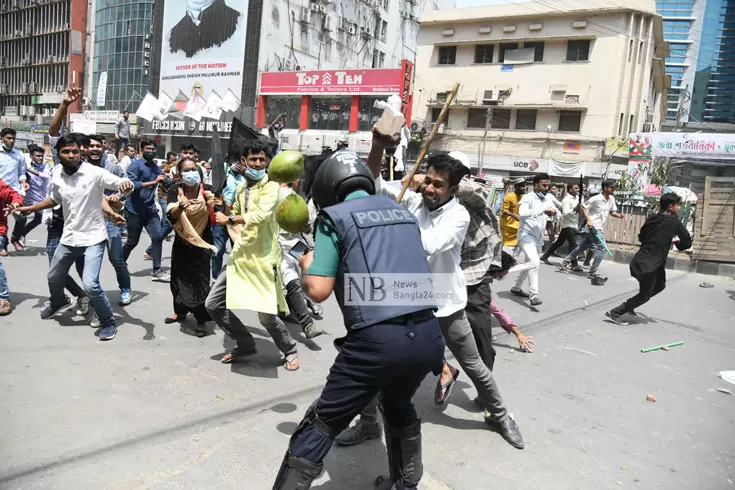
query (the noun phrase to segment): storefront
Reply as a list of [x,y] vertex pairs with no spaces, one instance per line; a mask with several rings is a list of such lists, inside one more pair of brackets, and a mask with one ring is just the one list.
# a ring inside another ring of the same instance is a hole
[[266,72],[261,75],[256,124],[258,128],[266,128],[278,120],[282,128],[301,131],[341,131],[347,133],[370,132],[373,124],[381,116],[382,111],[373,107],[376,100],[384,100],[390,95],[399,95],[402,100],[402,111],[410,125],[411,86],[413,75],[413,64],[403,59],[402,68],[390,69],[330,70],[298,72]]

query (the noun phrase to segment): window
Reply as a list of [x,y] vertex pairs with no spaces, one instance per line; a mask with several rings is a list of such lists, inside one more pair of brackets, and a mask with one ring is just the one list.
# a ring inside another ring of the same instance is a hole
[[431,117],[431,122],[433,123],[437,121],[441,112],[442,109],[440,108],[432,108]]
[[386,37],[388,25],[386,21],[385,20],[381,20],[380,38],[382,42],[386,42]]
[[309,129],[330,130],[341,130],[345,131],[349,129],[349,125],[351,102],[350,98],[326,98],[312,97],[310,105],[310,120]]
[[358,115],[358,131],[371,131],[372,127],[382,114],[382,109],[373,108],[376,100],[384,100],[380,97],[360,96],[359,110]]
[[536,130],[537,110],[535,109],[519,109],[516,114],[516,118],[515,129],[520,130]]
[[633,132],[634,132],[634,116],[635,115],[631,114],[629,120],[628,133]]
[[487,110],[483,109],[468,109],[467,129],[484,129],[485,127]]
[[456,46],[440,46],[438,50],[438,65],[454,65],[456,60]]
[[632,38],[629,42],[628,61],[629,62],[631,62],[632,58],[633,48],[633,42]]
[[643,48],[644,43],[641,41],[639,45],[638,56],[638,61],[637,59],[638,64],[642,64]]
[[475,45],[475,54],[474,63],[479,64],[488,64],[493,62],[493,55],[495,46],[490,44],[491,45]]
[[581,125],[581,112],[577,111],[560,111],[559,116],[559,122],[558,127],[559,131],[570,132],[579,132]]
[[509,129],[510,127],[511,109],[492,109],[491,129]]
[[578,62],[579,61],[589,61],[590,40],[568,40],[566,61]]
[[503,63],[505,60],[505,53],[507,50],[518,49],[518,43],[503,43],[505,44],[500,44],[499,51],[499,60],[498,58],[499,63]]
[[622,135],[623,129],[624,113],[620,113],[619,119],[619,123],[618,128],[617,135],[620,136]]
[[543,42],[524,42],[524,48],[535,48],[535,52],[534,59],[535,62],[543,62],[544,47],[545,43]]

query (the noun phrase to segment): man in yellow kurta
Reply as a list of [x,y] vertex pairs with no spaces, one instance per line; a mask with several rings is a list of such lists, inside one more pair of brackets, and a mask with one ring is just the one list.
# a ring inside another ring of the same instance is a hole
[[229,225],[230,231],[238,230],[235,243],[226,267],[216,280],[206,301],[206,307],[216,324],[237,342],[235,349],[223,357],[222,363],[230,363],[257,352],[253,337],[232,310],[241,309],[258,312],[258,318],[285,357],[286,369],[292,371],[298,369],[297,345],[284,324],[278,317],[279,310],[288,313],[288,309],[282,289],[280,268],[281,250],[278,241],[279,228],[275,215],[280,187],[278,183],[269,180],[265,172],[268,159],[265,152],[265,146],[256,140],[246,143],[240,160],[245,169],[245,183],[239,184],[229,217],[219,212],[214,216],[218,225]]
[[[503,199],[500,221],[501,232],[504,247],[516,247],[518,243],[517,236],[521,219],[518,215],[519,203],[525,192],[525,179],[520,178],[513,180],[514,186],[514,192],[507,192]],[[512,250],[505,250],[512,254]]]

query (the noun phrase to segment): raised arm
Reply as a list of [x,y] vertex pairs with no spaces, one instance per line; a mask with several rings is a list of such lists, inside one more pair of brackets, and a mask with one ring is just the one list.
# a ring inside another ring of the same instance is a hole
[[82,90],[81,88],[69,87],[66,92],[62,101],[62,102],[54,115],[51,121],[49,129],[49,135],[55,137],[60,136],[60,129],[67,116],[69,106],[81,97]]

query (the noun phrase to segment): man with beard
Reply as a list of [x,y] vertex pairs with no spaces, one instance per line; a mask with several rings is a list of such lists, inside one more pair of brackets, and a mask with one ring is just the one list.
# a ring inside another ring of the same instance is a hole
[[171,31],[169,45],[172,54],[182,50],[189,59],[200,51],[215,46],[220,46],[226,41],[231,38],[237,29],[240,13],[226,5],[225,0],[186,0],[186,13]]
[[520,224],[520,217],[518,214],[519,203],[525,193],[526,187],[525,179],[521,177],[513,181],[514,187],[514,191],[506,194],[503,199],[500,220],[500,225],[502,234],[503,244],[507,252],[512,253],[512,249],[518,244],[518,238],[517,236]]
[[107,171],[82,160],[78,140],[69,136],[64,136],[57,141],[56,148],[61,167],[53,173],[50,198],[33,206],[18,208],[16,212],[27,213],[52,208],[58,204],[62,206],[65,223],[61,241],[55,252],[48,276],[50,303],[41,314],[41,319],[47,319],[71,305],[71,300],[64,295],[65,280],[71,266],[79,256],[84,256],[83,284],[89,300],[99,319],[101,327],[98,334],[100,340],[113,340],[116,334],[116,324],[109,301],[99,282],[99,275],[107,240],[107,228],[105,222],[105,211],[111,214],[104,198],[104,190],[116,190],[125,195],[133,190],[133,185],[129,180],[118,177]]
[[165,182],[167,178],[162,172],[155,161],[156,153],[156,144],[149,140],[141,140],[140,147],[143,158],[132,161],[126,176],[134,183],[135,191],[125,203],[125,216],[127,223],[128,236],[123,248],[123,256],[126,261],[132,251],[138,244],[143,228],[145,228],[152,242],[152,250],[153,269],[152,276],[154,280],[166,281],[170,276],[161,268],[163,235],[161,229],[161,222],[156,204],[156,188],[158,184]]

